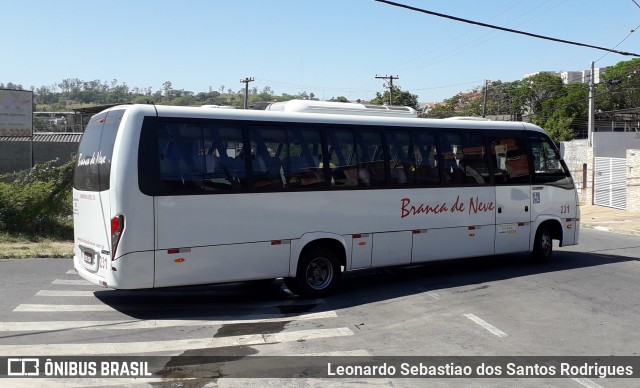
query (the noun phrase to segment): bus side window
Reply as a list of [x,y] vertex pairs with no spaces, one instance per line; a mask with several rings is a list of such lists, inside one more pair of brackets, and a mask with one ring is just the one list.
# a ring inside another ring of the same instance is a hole
[[289,187],[293,189],[297,188],[302,189],[322,187],[326,185],[326,181],[321,163],[322,151],[322,144],[319,130],[314,129],[298,128],[292,127],[287,130],[288,136],[288,155],[284,162],[286,176]]
[[485,148],[483,135],[479,133],[465,132],[443,132],[440,136],[440,147],[443,151],[442,154],[444,161],[444,183],[452,185],[484,185],[490,183],[489,174],[489,168],[487,160],[488,155]]
[[523,139],[512,135],[506,136],[494,136],[490,137],[493,170],[496,184],[528,184],[530,181],[528,159]]
[[219,125],[215,123],[205,124],[203,131],[204,145],[203,150],[205,167],[203,172],[204,178],[204,184],[206,192],[223,192],[243,190],[246,186],[246,172],[243,149],[242,132],[240,126],[231,126]]
[[331,129],[327,131],[329,159],[331,170],[331,183],[334,188],[359,187],[378,187],[386,184],[386,176],[384,164],[384,152],[380,131],[359,129],[354,130],[348,129]]
[[329,159],[331,174],[332,186],[336,188],[357,187],[359,182],[358,177],[358,171],[357,158],[355,154],[355,141],[353,131],[346,129],[331,129],[327,131]]
[[380,132],[371,130],[357,130],[355,133],[357,152],[356,151],[358,166],[358,185],[366,187],[375,187],[384,186],[386,182],[386,177],[384,159],[384,151]]
[[463,151],[464,157],[462,165],[462,169],[465,175],[465,182],[469,184],[487,184],[490,182],[489,173],[488,157],[482,134],[476,133],[463,133]]
[[278,126],[255,126],[250,129],[252,176],[252,189],[263,191],[278,191],[284,189],[287,185],[287,180],[283,165],[283,161],[286,157],[287,151],[287,137],[286,130]]
[[432,133],[425,131],[415,132],[413,138],[414,147],[415,169],[414,176],[415,182],[419,185],[440,185],[440,174],[438,162],[438,158],[439,158],[434,135]]
[[203,148],[200,126],[174,123],[164,123],[158,131],[158,144],[160,160],[160,179],[168,192],[174,194],[185,194],[202,192],[203,188],[204,156],[201,152]]
[[561,159],[558,151],[550,139],[544,135],[538,134],[533,134],[529,136],[529,142],[533,158],[533,182],[537,184],[541,184],[545,183],[569,189],[574,189],[573,181],[567,167]]
[[462,160],[464,156],[462,141],[460,134],[457,132],[443,132],[440,136],[440,149],[441,149],[444,162],[444,185],[461,185],[465,183],[465,176],[463,169]]
[[410,133],[406,131],[387,131],[385,134],[388,146],[389,158],[390,176],[392,185],[404,185],[415,184],[414,178],[416,169],[415,156],[413,150]]

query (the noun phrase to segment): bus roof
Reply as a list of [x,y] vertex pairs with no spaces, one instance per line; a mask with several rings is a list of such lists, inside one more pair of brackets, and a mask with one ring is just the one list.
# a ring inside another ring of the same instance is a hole
[[339,114],[305,113],[277,110],[210,109],[198,107],[173,106],[138,104],[113,107],[119,109],[125,109],[131,113],[135,112],[144,116],[151,116],[185,118],[204,118],[228,120],[242,120],[272,122],[282,121],[304,123],[331,124],[368,125],[438,128],[445,129],[458,129],[463,128],[480,130],[487,129],[521,130],[526,129],[535,131],[544,132],[539,126],[523,122],[501,121],[461,120],[411,118],[392,116],[349,114]]
[[355,115],[382,116],[416,118],[418,115],[416,110],[410,107],[402,106],[375,105],[326,101],[306,100],[288,100],[290,101],[272,103],[265,109],[272,111],[296,112],[313,113],[334,114]]

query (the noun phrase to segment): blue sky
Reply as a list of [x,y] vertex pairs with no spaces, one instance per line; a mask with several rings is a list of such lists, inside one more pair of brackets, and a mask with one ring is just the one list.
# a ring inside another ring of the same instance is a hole
[[[255,77],[250,86],[260,90],[269,85],[276,94],[312,92],[320,99],[342,96],[352,99],[372,99],[377,91],[384,92],[383,81],[374,78],[376,74],[400,76],[396,82],[402,89],[418,95],[421,102],[439,101],[482,84],[485,79],[511,81],[522,78],[524,74],[542,70],[585,70],[597,59],[596,66],[608,66],[633,57],[610,54],[590,48],[576,47],[488,29],[414,12],[370,0],[108,0],[10,1],[1,2],[0,43],[0,82],[21,84],[26,88],[55,84],[66,78],[125,82],[128,86],[160,90],[164,81],[171,81],[174,88],[197,92],[221,88],[239,90],[244,86],[239,79]],[[553,37],[613,48],[640,25],[640,8],[631,0],[395,0],[401,3],[433,11]],[[640,34],[639,30],[618,46],[617,50],[640,52]]]

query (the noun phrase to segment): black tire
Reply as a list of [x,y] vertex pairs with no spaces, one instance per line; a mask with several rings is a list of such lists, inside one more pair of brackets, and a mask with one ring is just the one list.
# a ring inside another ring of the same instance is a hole
[[320,247],[316,247],[305,252],[300,258],[297,269],[296,276],[283,279],[289,290],[298,295],[305,298],[316,298],[325,296],[331,293],[336,286],[341,274],[341,267],[337,257],[333,251]]
[[547,261],[551,259],[553,248],[553,242],[550,229],[544,225],[541,225],[537,230],[532,253],[532,257],[536,260],[541,261]]

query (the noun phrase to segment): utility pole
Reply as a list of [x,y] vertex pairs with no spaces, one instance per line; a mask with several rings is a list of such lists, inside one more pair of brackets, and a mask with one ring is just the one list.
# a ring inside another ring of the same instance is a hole
[[488,85],[488,80],[485,80],[484,94],[483,101],[483,106],[482,117],[485,118],[486,114],[487,97]]
[[248,109],[248,91],[249,83],[254,81],[255,79],[252,77],[246,77],[243,81],[241,78],[240,82],[243,83],[245,83],[245,87],[244,104],[244,108],[245,110]]
[[390,76],[384,75],[386,76],[380,76],[376,75],[375,78],[378,79],[382,79],[389,80],[389,106],[393,105],[393,99],[392,95],[393,91],[393,80],[395,79],[399,79],[399,77],[397,76]]
[[588,146],[593,148],[593,134],[595,126],[595,116],[594,93],[595,86],[594,77],[594,62],[591,62],[590,74],[589,85],[589,90],[588,113]]

